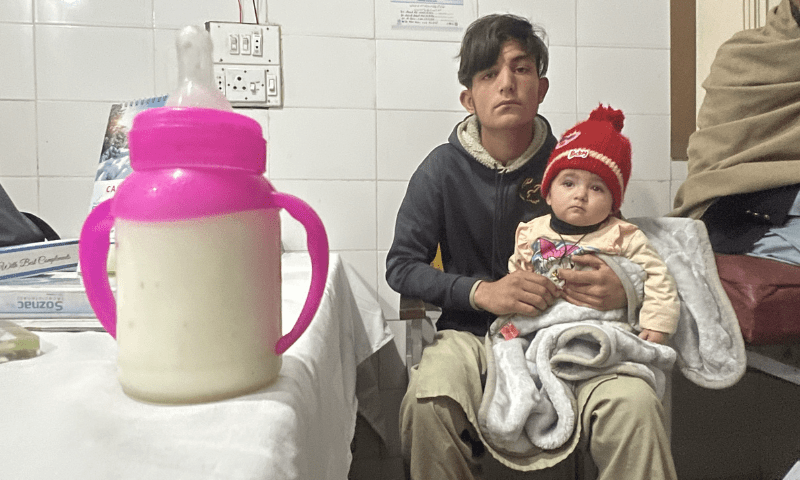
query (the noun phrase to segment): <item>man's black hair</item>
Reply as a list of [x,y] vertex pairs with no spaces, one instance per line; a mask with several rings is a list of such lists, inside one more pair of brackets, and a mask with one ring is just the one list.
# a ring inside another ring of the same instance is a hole
[[525,52],[535,59],[540,79],[546,74],[549,61],[548,48],[544,40],[547,36],[542,28],[533,25],[526,19],[515,15],[507,14],[492,14],[478,19],[468,27],[463,38],[459,55],[460,63],[458,74],[458,81],[467,88],[471,88],[474,75],[493,66],[497,60],[505,43],[510,40],[517,41]]

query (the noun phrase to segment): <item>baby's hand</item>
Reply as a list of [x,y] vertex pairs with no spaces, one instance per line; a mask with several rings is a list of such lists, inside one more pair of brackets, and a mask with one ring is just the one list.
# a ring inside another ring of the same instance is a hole
[[668,339],[667,334],[649,329],[645,329],[639,334],[639,338],[655,343],[665,345]]

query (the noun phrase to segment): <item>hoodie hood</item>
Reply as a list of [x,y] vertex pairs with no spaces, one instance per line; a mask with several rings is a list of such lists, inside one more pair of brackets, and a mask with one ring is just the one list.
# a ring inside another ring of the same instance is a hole
[[535,117],[534,134],[532,142],[523,154],[504,165],[499,162],[490,155],[481,144],[480,133],[480,125],[477,118],[474,114],[469,116],[455,127],[458,140],[465,151],[475,158],[478,162],[489,168],[505,173],[510,173],[523,167],[545,143],[550,129],[545,120],[539,116]]

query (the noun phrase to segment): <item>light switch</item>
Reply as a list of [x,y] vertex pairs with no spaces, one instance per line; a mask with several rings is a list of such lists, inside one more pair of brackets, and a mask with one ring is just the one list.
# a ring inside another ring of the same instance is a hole
[[242,55],[250,55],[251,51],[251,36],[247,34],[242,34],[240,37],[240,51]]
[[239,35],[237,34],[230,34],[229,37],[229,50],[231,54],[238,55],[239,53]]
[[267,94],[271,96],[277,95],[277,79],[276,75],[268,74],[267,77]]

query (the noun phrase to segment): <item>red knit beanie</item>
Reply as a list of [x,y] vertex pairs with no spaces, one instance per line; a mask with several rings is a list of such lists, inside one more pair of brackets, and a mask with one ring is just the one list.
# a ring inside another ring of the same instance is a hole
[[551,155],[541,183],[541,195],[546,198],[552,182],[562,169],[576,169],[588,171],[599,175],[611,192],[613,199],[613,212],[618,211],[622,203],[627,184],[631,173],[631,147],[629,139],[621,134],[624,122],[624,115],[621,111],[601,105],[592,112],[587,120],[578,124],[566,132],[556,146]]

